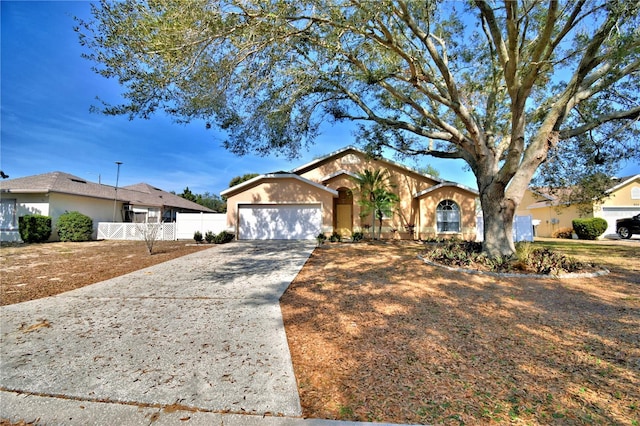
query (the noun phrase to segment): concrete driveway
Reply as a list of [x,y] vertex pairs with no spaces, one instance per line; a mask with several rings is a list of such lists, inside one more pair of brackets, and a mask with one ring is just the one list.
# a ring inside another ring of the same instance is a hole
[[[105,410],[89,418],[105,416],[106,424],[114,424],[114,406],[135,410],[143,425],[148,419],[159,425],[161,419],[179,411],[181,421],[189,411],[300,417],[301,409],[278,300],[313,251],[313,242],[236,242],[219,246],[61,295],[0,308],[1,343],[0,354],[0,417],[30,420],[26,415],[37,416],[51,423],[82,424],[88,408]],[[241,424],[249,417],[242,417]]]

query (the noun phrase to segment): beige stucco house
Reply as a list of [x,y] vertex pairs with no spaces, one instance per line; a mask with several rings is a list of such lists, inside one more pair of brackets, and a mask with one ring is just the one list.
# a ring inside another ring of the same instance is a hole
[[366,170],[388,169],[394,192],[399,196],[399,204],[393,216],[383,219],[382,238],[423,238],[443,236],[455,236],[466,239],[476,239],[476,205],[477,191],[454,182],[445,181],[416,171],[397,163],[384,159],[373,159],[354,147],[347,147],[288,172],[278,172],[259,176],[223,191],[221,195],[227,198],[227,219],[229,228],[235,232],[238,239],[313,239],[320,233],[330,234],[335,231],[348,238],[356,231],[365,232],[371,221],[371,217],[361,218],[357,186],[353,177]]
[[532,215],[536,237],[552,237],[555,231],[564,228],[572,228],[573,219],[584,217],[601,217],[607,221],[608,227],[602,237],[615,235],[616,231],[615,227],[616,219],[633,216],[640,213],[640,174],[612,180],[612,186],[607,191],[607,197],[600,203],[596,202],[583,206],[564,204],[556,197],[542,190],[528,189],[525,194],[516,215]]
[[94,235],[99,222],[150,222],[173,221],[177,212],[203,212],[212,213],[210,209],[145,183],[116,188],[112,186],[91,182],[73,175],[57,171],[48,173],[0,181],[0,240],[5,241],[19,241],[18,218],[28,214],[38,214],[52,217],[53,232],[51,239],[55,240],[57,236],[55,225],[60,215],[68,211],[77,211],[92,218],[94,226]]

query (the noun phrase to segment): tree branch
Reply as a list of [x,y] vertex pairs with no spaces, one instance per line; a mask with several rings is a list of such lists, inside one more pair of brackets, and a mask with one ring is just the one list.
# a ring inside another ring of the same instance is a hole
[[617,111],[613,113],[604,115],[591,119],[589,123],[570,129],[560,131],[559,138],[563,140],[578,136],[596,128],[601,125],[608,122],[622,120],[638,120],[640,117],[640,106],[624,111]]

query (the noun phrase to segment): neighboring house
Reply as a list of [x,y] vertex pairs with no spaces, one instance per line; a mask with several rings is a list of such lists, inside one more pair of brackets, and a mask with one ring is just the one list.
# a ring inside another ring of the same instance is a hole
[[150,222],[173,221],[177,212],[213,212],[212,210],[180,197],[143,183],[116,188],[111,186],[90,182],[76,176],[61,172],[53,172],[44,174],[0,181],[1,214],[0,219],[0,233],[2,241],[19,241],[18,226],[18,217],[30,214],[38,214],[52,217],[53,229],[52,240],[57,239],[55,225],[60,215],[68,211],[77,211],[92,218],[95,231],[99,222]]
[[561,202],[559,197],[552,195],[543,189],[527,189],[516,215],[532,215],[536,237],[552,237],[554,232],[562,228],[572,228],[573,219],[584,217],[601,217],[607,221],[608,227],[603,236],[613,236],[616,232],[615,226],[617,218],[630,217],[640,212],[640,174],[633,176],[613,179],[611,187],[606,191],[608,196],[601,202],[596,202],[586,205],[574,205]]
[[[422,238],[450,236],[473,240],[476,236],[476,199],[479,193],[471,188],[423,174],[394,162],[383,159],[372,159],[363,152],[353,147],[347,147],[288,172],[280,172],[262,175],[222,191],[221,195],[227,198],[227,219],[229,228],[234,231],[239,239],[313,239],[321,232],[327,234],[338,232],[344,237],[349,237],[356,231],[367,232],[366,228],[371,222],[371,217],[360,218],[358,187],[353,177],[367,169],[372,170],[385,169],[389,171],[392,189],[400,198],[396,214],[383,220],[383,238]],[[415,231],[413,235],[408,233],[409,228]]]

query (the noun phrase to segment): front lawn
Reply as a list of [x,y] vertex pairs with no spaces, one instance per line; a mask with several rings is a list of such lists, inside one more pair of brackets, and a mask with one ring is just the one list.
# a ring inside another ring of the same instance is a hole
[[604,424],[637,425],[640,419],[640,263],[637,245],[611,245],[566,241],[552,241],[534,244],[552,248],[586,262],[597,262],[612,271],[604,277],[561,280],[550,278],[506,278],[453,272],[423,263],[416,255],[424,246],[408,243],[366,243],[333,245],[317,249],[280,301],[305,416],[332,419],[405,423],[450,424],[508,423],[521,424]]

